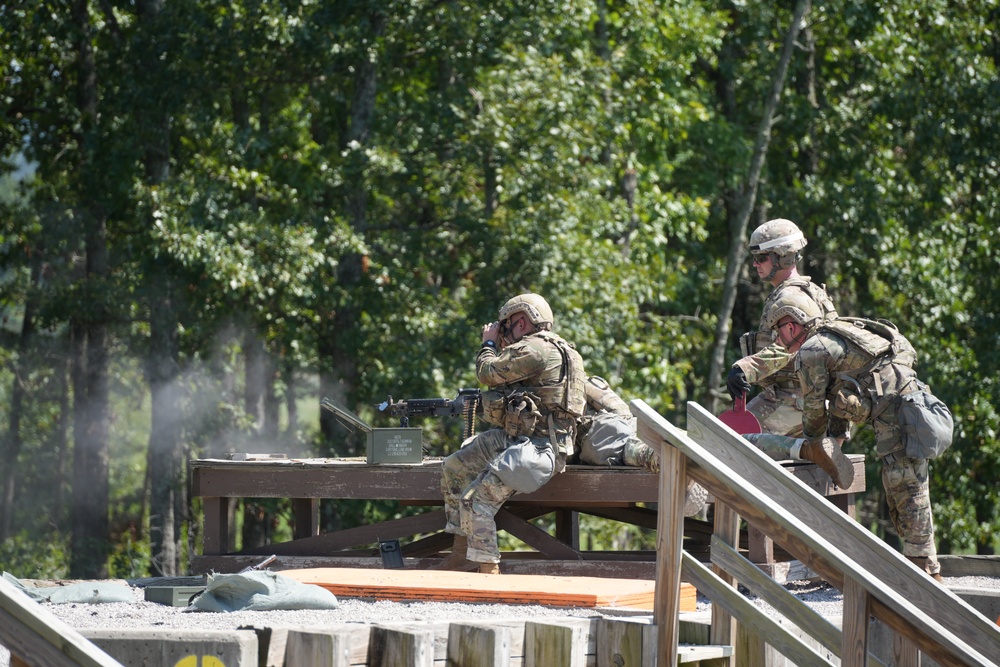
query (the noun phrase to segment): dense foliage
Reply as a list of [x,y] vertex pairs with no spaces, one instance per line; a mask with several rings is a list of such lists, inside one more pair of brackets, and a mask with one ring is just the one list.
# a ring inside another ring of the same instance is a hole
[[[712,403],[725,392],[709,361],[720,319],[727,323],[725,366],[737,357],[737,335],[756,326],[764,291],[742,264],[733,311],[723,308],[729,245],[741,202],[754,195],[750,228],[772,216],[795,219],[810,238],[802,271],[827,284],[841,313],[894,320],[920,351],[919,373],[956,414],[956,443],[933,467],[932,495],[942,550],[992,552],[998,528],[1000,325],[999,191],[1000,7],[995,0],[832,1],[811,6],[800,24],[757,185],[748,182],[761,116],[795,4],[731,0],[465,3],[452,0],[135,1],[41,0],[27,5],[0,2],[0,306],[3,310],[0,387],[0,566],[22,576],[178,573],[196,545],[196,511],[185,496],[185,460],[230,451],[357,452],[358,441],[317,408],[320,396],[340,398],[373,420],[371,406],[387,397],[450,396],[473,383],[479,327],[514,293],[538,290],[553,304],[559,330],[627,398],[641,397],[682,427],[687,400]],[[288,529],[281,503],[247,503],[242,524],[247,545]],[[860,518],[884,533],[876,460],[870,456],[869,491]],[[434,454],[457,447],[457,423],[423,423]],[[323,511],[327,523],[362,521],[362,513],[399,511],[391,506],[342,506]],[[633,539],[607,528],[605,549]],[[863,431],[850,447],[873,449]]]

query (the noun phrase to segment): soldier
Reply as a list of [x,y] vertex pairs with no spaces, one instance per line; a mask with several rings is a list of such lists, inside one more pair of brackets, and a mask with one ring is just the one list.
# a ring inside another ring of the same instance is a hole
[[813,304],[805,310],[823,320],[837,318],[837,313],[823,286],[813,283],[810,278],[799,274],[797,265],[807,241],[798,227],[787,219],[773,219],[759,226],[751,235],[750,246],[754,267],[762,281],[770,283],[774,288],[765,301],[758,331],[744,334],[740,340],[743,357],[733,364],[727,379],[727,388],[733,400],[749,391],[752,384],[762,385],[762,391],[747,403],[747,408],[759,421],[764,432],[792,436],[801,435],[801,411],[802,399],[792,366],[792,354],[775,339],[773,332],[778,313],[789,297],[805,295]]
[[[578,421],[577,444],[580,462],[589,465],[619,465],[639,467],[655,473],[660,472],[660,461],[658,453],[636,436],[635,419],[626,403],[609,385],[603,378],[593,376],[588,378],[585,387],[587,403],[586,414]],[[704,508],[708,493],[706,489],[690,479],[686,487],[684,516],[695,516]]]
[[446,518],[445,531],[455,535],[451,554],[437,568],[499,574],[499,553],[494,515],[515,492],[532,493],[565,468],[566,460],[575,454],[576,426],[586,407],[584,362],[573,346],[552,331],[554,315],[543,297],[529,292],[508,300],[499,311],[498,321],[482,326],[482,345],[476,359],[478,380],[491,389],[483,394],[483,419],[497,426],[467,439],[459,450],[444,459],[442,481]]
[[844,441],[851,423],[872,423],[876,440],[876,451],[882,462],[882,478],[891,520],[903,544],[903,555],[940,582],[940,565],[937,559],[928,482],[928,458],[936,456],[951,444],[953,423],[951,413],[918,379],[914,370],[917,355],[909,343],[891,323],[853,318],[843,318],[823,322],[800,307],[788,306],[776,324],[777,336],[788,351],[797,355],[794,368],[802,389],[803,401],[802,426],[805,438]]

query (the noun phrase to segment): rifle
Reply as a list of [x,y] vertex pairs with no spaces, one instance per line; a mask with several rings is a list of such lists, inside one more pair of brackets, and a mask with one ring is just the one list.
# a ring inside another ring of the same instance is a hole
[[399,418],[401,427],[409,426],[409,417],[432,416],[436,417],[445,416],[462,416],[465,421],[463,427],[463,440],[475,434],[475,415],[482,412],[481,399],[481,391],[477,388],[460,389],[455,399],[438,398],[420,399],[408,399],[393,401],[392,397],[388,396],[387,400],[375,406],[381,412]]

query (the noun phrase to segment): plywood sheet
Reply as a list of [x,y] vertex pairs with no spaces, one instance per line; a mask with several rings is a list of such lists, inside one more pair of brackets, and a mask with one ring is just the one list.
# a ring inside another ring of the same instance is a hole
[[[399,601],[432,601],[513,604],[533,604],[562,607],[622,607],[652,609],[655,581],[633,579],[606,579],[593,577],[503,574],[499,575],[431,570],[409,570],[403,569],[381,570],[346,568],[314,568],[282,571],[283,575],[304,583],[319,585],[339,596],[381,599]],[[681,611],[696,611],[696,592],[691,584],[683,584]]]

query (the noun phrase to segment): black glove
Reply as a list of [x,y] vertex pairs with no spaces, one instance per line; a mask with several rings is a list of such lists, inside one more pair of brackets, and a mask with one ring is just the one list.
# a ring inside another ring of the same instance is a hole
[[739,366],[733,366],[730,371],[727,378],[727,389],[733,400],[740,396],[747,394],[751,388],[750,384],[747,380],[744,372]]

